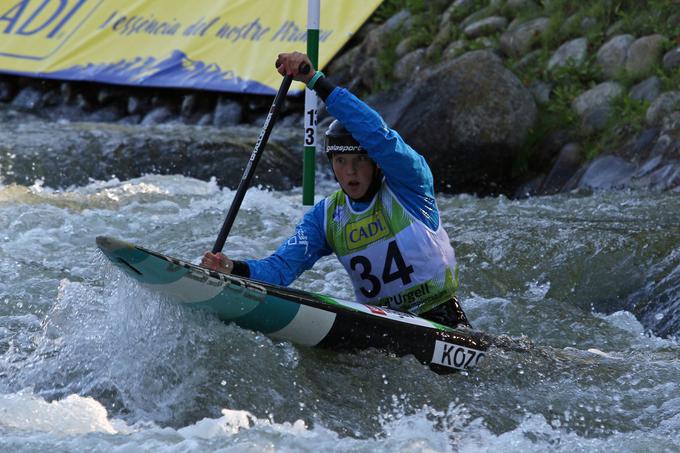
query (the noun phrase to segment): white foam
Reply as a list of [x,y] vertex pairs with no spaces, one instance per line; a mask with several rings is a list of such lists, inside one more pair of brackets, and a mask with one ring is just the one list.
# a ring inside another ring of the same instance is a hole
[[[380,415],[381,432],[367,437],[358,432],[358,437],[341,435],[318,422],[312,427],[302,420],[276,422],[271,418],[259,418],[245,410],[222,409],[222,417],[205,419],[178,429],[159,427],[153,423],[143,422],[130,426],[119,420],[108,418],[106,409],[92,398],[71,395],[59,401],[47,402],[27,391],[0,396],[0,428],[12,428],[12,434],[0,440],[0,445],[42,446],[48,443],[65,449],[102,450],[114,448],[118,451],[162,450],[183,451],[266,451],[289,452],[311,451],[424,452],[484,452],[501,451],[505,453],[533,451],[644,451],[659,445],[665,445],[671,450],[680,447],[672,435],[677,432],[677,417],[667,419],[661,429],[642,434],[638,431],[621,433],[615,432],[607,436],[584,436],[563,423],[560,419],[569,420],[570,413],[549,421],[544,415],[527,413],[513,426],[498,432],[487,426],[482,419],[473,417],[464,406],[453,403],[444,412],[425,406],[409,413],[398,404]],[[83,434],[98,434],[84,438]]]
[[533,281],[528,284],[527,295],[527,299],[532,302],[537,302],[543,300],[547,294],[550,289],[551,285],[549,281],[541,283],[542,282]]
[[48,432],[58,435],[68,435],[83,434],[95,432],[116,433],[117,431],[109,420],[107,410],[98,402],[92,398],[75,395],[71,395],[61,400],[49,402],[33,394],[28,390],[17,393],[0,395],[0,427],[24,431],[37,432]]
[[[124,182],[114,179],[60,191],[41,185],[0,187],[3,265],[7,266],[0,301],[10,313],[0,324],[0,347],[9,348],[0,361],[1,388],[9,395],[0,395],[0,450],[44,450],[46,445],[58,451],[245,451],[587,451],[650,450],[674,441],[669,449],[678,449],[678,401],[674,398],[678,343],[649,336],[629,312],[597,316],[603,343],[590,342],[591,311],[558,312],[566,285],[558,274],[580,264],[584,269],[567,287],[582,287],[598,294],[600,283],[588,280],[589,261],[578,254],[609,240],[581,241],[581,218],[589,220],[591,211],[580,198],[565,198],[553,207],[548,196],[520,202],[463,196],[439,198],[444,223],[461,254],[461,296],[474,326],[492,332],[517,331],[541,323],[537,343],[573,344],[564,340],[572,325],[578,328],[572,342],[591,365],[582,372],[593,374],[594,381],[575,380],[574,398],[619,396],[631,402],[609,425],[630,431],[599,436],[582,433],[580,424],[551,418],[549,410],[514,411],[515,398],[479,403],[480,418],[468,417],[459,405],[440,412],[428,407],[390,412],[379,423],[372,418],[379,396],[366,400],[367,414],[348,415],[330,399],[319,405],[319,414],[293,411],[268,418],[241,409],[269,407],[236,393],[210,392],[210,386],[252,383],[254,374],[263,378],[277,400],[297,397],[276,380],[305,374],[316,357],[302,348],[298,366],[297,349],[289,345],[281,353],[251,332],[193,317],[141,290],[102,259],[92,262],[95,235],[109,234],[179,258],[192,259],[211,245],[235,192],[191,177],[150,175]],[[225,250],[239,258],[267,256],[286,238],[307,208],[300,207],[301,191],[274,192],[253,188],[248,192]],[[334,258],[327,257],[295,283],[299,288],[351,298],[353,293],[344,270]],[[507,375],[471,374],[460,391],[474,391],[477,386],[508,386]],[[622,391],[600,383],[600,363],[621,371]],[[29,384],[48,395],[91,394],[102,402],[76,395],[48,401],[30,392],[9,393]],[[445,405],[455,393],[431,388],[425,380],[426,397]],[[519,226],[528,233],[516,234],[515,215],[524,212],[536,218]],[[549,227],[554,220],[565,228],[543,238],[532,233]],[[111,418],[103,404],[126,415],[126,422]],[[551,404],[548,396],[529,394],[535,404]],[[557,364],[556,383],[572,372]],[[226,400],[235,406],[219,414],[214,408]],[[531,259],[547,246],[550,261]],[[527,374],[509,383],[522,391]],[[357,420],[366,420],[366,432],[345,433],[357,429]],[[269,376],[265,363],[282,366]],[[318,192],[329,193],[337,187],[332,182]],[[480,261],[488,262],[488,269],[480,272]],[[359,377],[374,377],[368,368]],[[324,400],[325,393],[307,396]],[[288,407],[277,401],[271,408]],[[343,378],[333,387],[343,388]]]
[[635,335],[640,335],[644,333],[644,328],[641,323],[637,320],[633,314],[627,311],[618,311],[609,315],[599,315],[612,325],[623,330]]
[[477,426],[474,431],[463,437],[462,441],[457,451],[468,453],[501,451],[505,453],[525,453],[529,451],[570,452],[576,451],[599,452],[605,453],[613,451],[653,451],[658,450],[662,444],[664,451],[676,451],[680,446],[677,439],[660,433],[644,431],[616,432],[606,437],[598,436],[584,436],[566,427],[562,427],[559,420],[547,421],[543,415],[537,414],[526,414],[516,428],[497,434],[485,427]]
[[598,355],[605,358],[615,359],[617,357],[615,357],[600,350],[595,348],[590,348],[586,351],[592,354]]

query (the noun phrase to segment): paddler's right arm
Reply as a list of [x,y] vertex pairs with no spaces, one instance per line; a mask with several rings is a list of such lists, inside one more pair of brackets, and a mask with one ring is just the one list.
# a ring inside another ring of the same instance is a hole
[[306,212],[301,222],[296,226],[295,233],[282,243],[278,249],[269,257],[258,260],[247,260],[243,262],[248,268],[250,278],[257,280],[279,285],[287,286],[300,276],[304,271],[310,269],[321,257],[331,254],[332,250],[326,240],[324,222],[325,203],[323,199],[311,209]]
[[273,254],[264,259],[239,261],[230,259],[222,253],[214,254],[206,252],[200,264],[204,267],[229,274],[250,278],[256,280],[278,285],[287,286],[296,279],[306,270],[310,269],[321,257],[331,254],[332,250],[326,240],[324,223],[325,201],[322,200],[306,213],[300,223],[296,226],[295,233],[285,241],[281,245]]

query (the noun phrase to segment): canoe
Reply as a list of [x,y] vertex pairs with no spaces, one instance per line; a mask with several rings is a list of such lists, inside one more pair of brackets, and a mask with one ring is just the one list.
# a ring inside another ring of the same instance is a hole
[[472,368],[482,361],[490,344],[487,334],[467,328],[452,328],[406,313],[345,300],[325,295],[270,284],[246,278],[223,274],[111,237],[100,236],[96,238],[97,245],[107,258],[127,275],[146,287],[167,295],[172,301],[188,307],[210,311],[225,322],[232,322],[243,328],[258,331],[276,339],[286,340],[298,345],[327,348],[338,351],[355,351],[370,348],[375,348],[397,356],[412,355],[438,373],[443,373]]

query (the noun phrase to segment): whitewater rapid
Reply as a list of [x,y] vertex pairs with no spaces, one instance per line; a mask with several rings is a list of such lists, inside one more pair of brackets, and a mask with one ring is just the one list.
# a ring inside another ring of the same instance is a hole
[[[194,262],[211,246],[234,193],[209,182],[178,176],[151,175],[127,181],[94,181],[86,186],[57,190],[42,186],[0,186],[0,446],[1,450],[122,451],[498,451],[680,451],[680,346],[673,335],[656,335],[653,329],[678,316],[670,310],[680,297],[680,201],[675,193],[624,192],[567,194],[518,201],[468,196],[439,196],[439,208],[461,265],[461,301],[474,327],[496,335],[509,335],[527,346],[525,353],[497,350],[475,371],[440,377],[410,357],[397,358],[371,350],[349,355],[300,347],[217,321],[210,315],[180,308],[171,301],[137,286],[113,267],[96,249],[94,237],[106,234]],[[235,258],[266,256],[285,240],[305,211],[299,190],[277,192],[254,188],[248,192],[225,249]],[[338,261],[329,256],[294,283],[299,288],[350,299],[353,291]],[[317,199],[334,188],[331,180],[320,183]]]

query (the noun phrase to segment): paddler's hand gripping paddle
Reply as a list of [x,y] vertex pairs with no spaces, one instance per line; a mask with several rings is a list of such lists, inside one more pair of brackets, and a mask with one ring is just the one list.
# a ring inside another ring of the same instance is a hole
[[[256,167],[279,113],[282,104],[293,80],[293,76],[285,75],[268,114],[262,129],[238,186],[234,198],[216,241],[212,249],[212,253],[216,253],[221,252],[232,227],[246,192],[248,189]],[[308,74],[310,70],[310,66],[304,63],[299,66],[299,72],[303,74]]]

